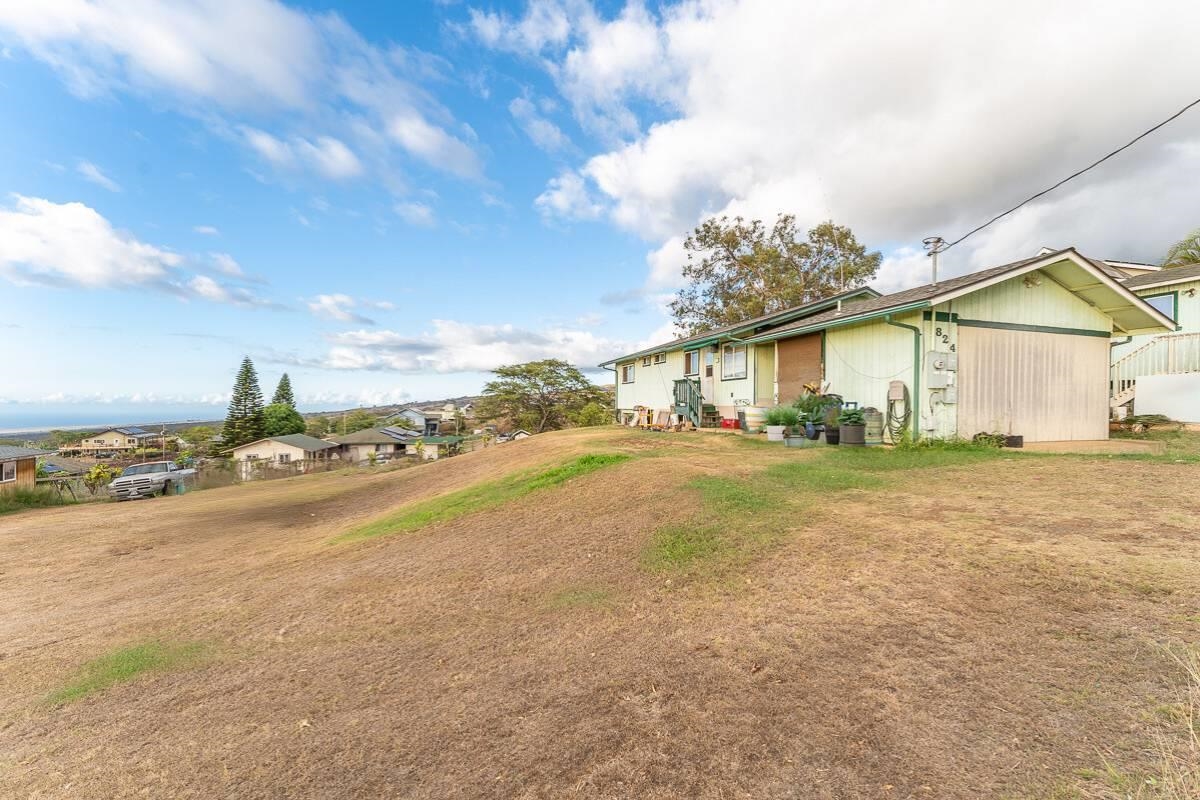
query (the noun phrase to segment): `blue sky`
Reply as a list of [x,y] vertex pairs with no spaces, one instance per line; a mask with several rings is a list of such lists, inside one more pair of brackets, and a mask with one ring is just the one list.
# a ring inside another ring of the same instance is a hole
[[[0,429],[49,413],[70,422],[220,416],[241,355],[254,357],[267,392],[286,369],[305,408],[331,408],[474,393],[499,364],[558,355],[586,367],[671,332],[662,306],[678,283],[681,236],[707,214],[797,214],[805,225],[831,216],[886,253],[878,284],[885,290],[920,282],[928,268],[918,241],[933,232],[951,236],[1123,141],[1188,100],[1177,87],[1200,85],[1181,19],[1198,13],[1184,4],[1136,17],[1092,5],[1088,36],[1076,43],[1079,9],[1016,3],[1002,22],[952,3],[872,14],[821,4],[792,7],[755,0],[654,5],[557,0],[527,2],[285,3],[50,0],[0,8],[0,112]],[[951,273],[1022,257],[1044,245],[1076,244],[1101,257],[1151,259],[1200,221],[1194,171],[1200,164],[1200,125],[1188,118],[1105,170],[1006,221],[946,258]],[[934,61],[923,44],[922,25],[935,17],[946,31],[976,31],[970,42],[949,35]],[[793,46],[797,31],[824,31],[804,49]]]

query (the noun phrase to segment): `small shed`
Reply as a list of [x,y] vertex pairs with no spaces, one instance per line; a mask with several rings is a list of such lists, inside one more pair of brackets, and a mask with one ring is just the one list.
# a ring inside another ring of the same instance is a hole
[[33,489],[36,483],[37,469],[37,458],[53,454],[51,452],[39,449],[4,445],[0,445],[0,492],[7,492],[19,489]]

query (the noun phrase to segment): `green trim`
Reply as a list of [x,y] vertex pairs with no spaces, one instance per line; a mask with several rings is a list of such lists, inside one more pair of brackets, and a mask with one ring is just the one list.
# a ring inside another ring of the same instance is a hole
[[929,307],[929,301],[920,301],[866,314],[838,319],[787,330],[746,340],[751,343],[756,343],[788,338],[818,331],[822,331],[889,317],[895,314],[918,310]]
[[885,318],[886,324],[896,327],[907,329],[913,332],[914,336],[913,342],[913,380],[914,390],[911,396],[912,406],[912,428],[913,440],[917,441],[920,437],[920,386],[922,333],[919,327],[903,323],[897,322],[892,319],[889,313]]
[[[959,316],[957,312],[936,312],[936,320],[946,322],[958,322]],[[935,315],[933,311],[927,310],[923,312],[923,321],[932,321]]]
[[958,321],[959,326],[968,327],[985,328],[1068,335],[1099,337],[1109,339],[1112,335],[1112,331],[1099,331],[1095,330],[1024,324],[980,320],[960,319]]
[[1179,311],[1179,290],[1171,290],[1173,291],[1162,292],[1146,295],[1139,295],[1140,299],[1147,302],[1151,299],[1159,297],[1170,296],[1173,298],[1173,309],[1174,313],[1170,316],[1160,311],[1164,316],[1168,316],[1176,325],[1176,331],[1181,329],[1178,319]]
[[822,330],[820,333],[820,347],[821,369],[822,369],[821,378],[822,384],[825,379],[826,351],[826,331]]

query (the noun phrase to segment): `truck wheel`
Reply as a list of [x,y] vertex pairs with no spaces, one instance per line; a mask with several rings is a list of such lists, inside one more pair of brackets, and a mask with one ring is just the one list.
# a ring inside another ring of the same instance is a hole
[[163,485],[161,494],[165,497],[171,494],[172,488],[172,483],[169,481],[165,481]]

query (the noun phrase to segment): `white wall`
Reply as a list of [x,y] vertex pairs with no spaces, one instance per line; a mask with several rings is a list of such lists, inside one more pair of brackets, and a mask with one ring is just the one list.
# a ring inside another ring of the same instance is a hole
[[[1158,295],[1177,291],[1177,316],[1176,321],[1180,326],[1179,333],[1200,333],[1200,279],[1165,287],[1145,289],[1136,289],[1135,293],[1142,297]],[[1112,347],[1112,360],[1115,361],[1134,350],[1144,345],[1157,336],[1167,334],[1154,334],[1133,337],[1133,341]],[[1195,295],[1189,296],[1188,291],[1193,291]]]
[[234,460],[245,460],[253,458],[277,461],[280,454],[286,454],[290,456],[290,460],[295,461],[304,460],[306,451],[298,447],[270,440],[263,441],[238,448],[233,451]]
[[1163,414],[1175,420],[1192,423],[1200,423],[1200,373],[1145,376],[1137,378],[1137,393],[1134,404],[1136,414]]
[[683,378],[684,362],[682,349],[666,353],[666,363],[644,367],[641,358],[634,359],[634,381],[630,383],[621,383],[621,366],[631,362],[625,361],[618,364],[615,375],[617,398],[616,407],[621,410],[632,410],[638,405],[660,410],[674,409],[674,381]]

